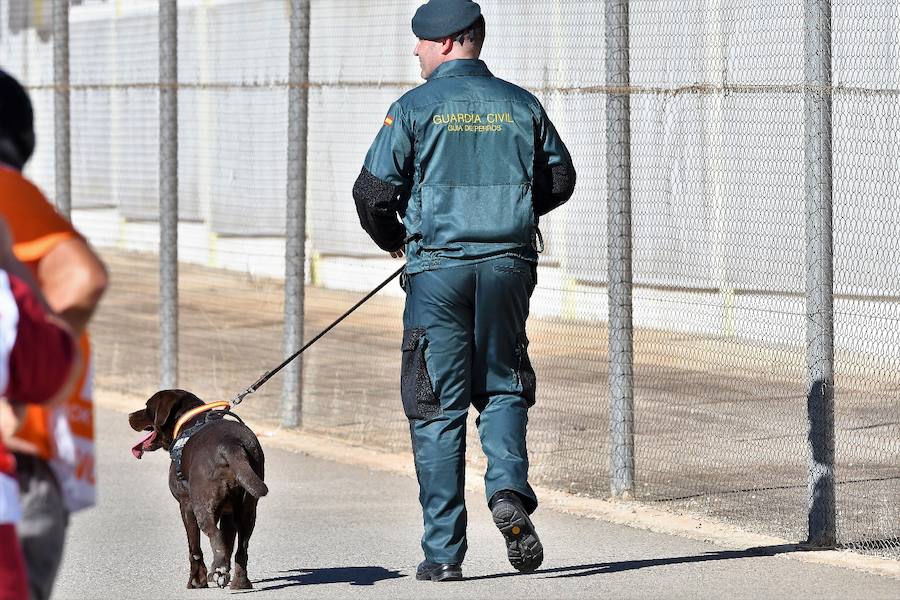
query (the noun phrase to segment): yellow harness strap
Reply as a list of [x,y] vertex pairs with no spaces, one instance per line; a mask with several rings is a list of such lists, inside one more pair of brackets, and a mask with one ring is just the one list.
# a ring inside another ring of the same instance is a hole
[[228,410],[231,405],[229,401],[220,401],[199,406],[190,410],[180,417],[176,423],[173,435],[173,439],[177,439],[180,431],[184,424],[190,419],[205,412],[216,409],[223,409]]

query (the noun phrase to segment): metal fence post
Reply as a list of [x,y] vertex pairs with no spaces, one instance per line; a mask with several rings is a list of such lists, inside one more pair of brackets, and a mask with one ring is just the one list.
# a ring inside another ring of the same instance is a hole
[[160,323],[160,387],[164,389],[176,387],[178,378],[178,172],[177,69],[177,0],[159,0],[159,72],[160,92],[159,153],[160,249],[159,253],[160,289],[159,319]]
[[806,88],[804,96],[805,146],[806,264],[807,294],[806,298],[809,447],[808,510],[808,543],[815,546],[830,547],[836,544],[834,457],[833,288],[832,188],[831,12],[830,0],[805,0],[805,78]]
[[60,214],[71,220],[71,157],[70,134],[70,79],[69,56],[69,0],[53,0],[53,35],[54,101],[55,151],[55,203]]
[[[712,248],[711,267],[715,284],[718,288],[722,308],[721,331],[722,336],[731,337],[735,333],[734,310],[735,285],[729,268],[726,247],[728,218],[726,214],[725,193],[725,107],[726,95],[723,91],[699,96],[697,101],[702,103],[704,109],[701,121],[703,162],[702,173],[705,198],[712,208]],[[723,0],[706,0],[704,26],[705,66],[705,78],[712,87],[724,88],[726,81],[726,72]]]
[[[292,0],[290,20],[290,52],[288,134],[285,271],[285,306],[283,338],[283,353],[286,358],[301,347],[303,340],[305,260],[307,128],[308,104],[309,40],[310,7],[308,0]],[[296,359],[285,369],[282,393],[282,424],[287,427],[299,427],[302,423],[302,356]]]
[[607,84],[611,89],[607,97],[607,173],[608,219],[609,369],[611,457],[611,491],[614,496],[628,497],[633,493],[634,480],[633,367],[632,307],[632,269],[630,119],[629,74],[629,37],[628,0],[607,0],[605,9],[606,49],[605,67]]

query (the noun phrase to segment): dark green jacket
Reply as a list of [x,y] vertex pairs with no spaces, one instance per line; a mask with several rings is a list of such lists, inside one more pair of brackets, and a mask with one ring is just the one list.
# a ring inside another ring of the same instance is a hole
[[382,127],[368,153],[353,192],[361,224],[381,248],[390,251],[405,246],[408,273],[452,266],[462,261],[482,260],[510,254],[536,263],[538,246],[538,217],[566,201],[574,191],[575,173],[569,153],[538,100],[530,92],[493,76],[481,60],[456,60],[441,64],[424,84],[410,91],[392,104]]

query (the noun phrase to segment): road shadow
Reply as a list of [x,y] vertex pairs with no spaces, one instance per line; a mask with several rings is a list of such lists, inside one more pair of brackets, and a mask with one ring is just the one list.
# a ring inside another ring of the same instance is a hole
[[709,552],[697,555],[659,558],[588,564],[541,569],[529,574],[521,573],[504,573],[466,578],[466,580],[474,580],[521,576],[526,575],[542,575],[546,578],[565,578],[582,577],[627,571],[660,566],[727,560],[777,555],[781,554],[806,551],[807,549],[797,544],[778,545],[757,547],[740,550],[728,550]]
[[[270,591],[291,587],[323,584],[342,583],[357,586],[370,586],[379,581],[406,577],[398,571],[390,570],[381,567],[368,566],[364,567],[346,567],[324,568],[294,569],[287,571],[281,571],[286,575],[258,580],[252,583],[258,588],[240,593],[250,593]],[[268,583],[276,584],[263,587],[257,587]]]

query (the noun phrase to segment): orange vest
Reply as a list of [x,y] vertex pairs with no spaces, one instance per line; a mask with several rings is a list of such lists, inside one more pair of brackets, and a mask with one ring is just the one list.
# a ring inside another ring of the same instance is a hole
[[[76,479],[70,485],[85,488],[79,493],[83,498],[92,497],[95,483],[93,445],[92,373],[91,348],[88,333],[84,332],[79,341],[84,363],[75,389],[62,407],[51,408],[35,405],[28,406],[16,437],[32,445],[40,457],[50,462],[61,481],[63,492],[67,496],[67,476]],[[18,259],[27,265],[36,276],[38,263],[61,242],[80,236],[69,222],[59,214],[37,187],[16,171],[0,165],[0,216],[6,221],[14,240],[13,250]],[[92,504],[92,500],[73,501],[66,497],[72,511]],[[64,411],[62,428],[70,432],[59,433],[59,409]],[[65,448],[59,448],[62,434],[74,439],[65,438]],[[60,470],[54,462],[63,463]]]
[[30,182],[18,172],[0,165],[0,214],[8,224],[14,240],[14,251],[18,259],[27,265],[36,273],[37,263],[61,242],[79,236],[73,226],[63,217],[56,210],[35,185]]

